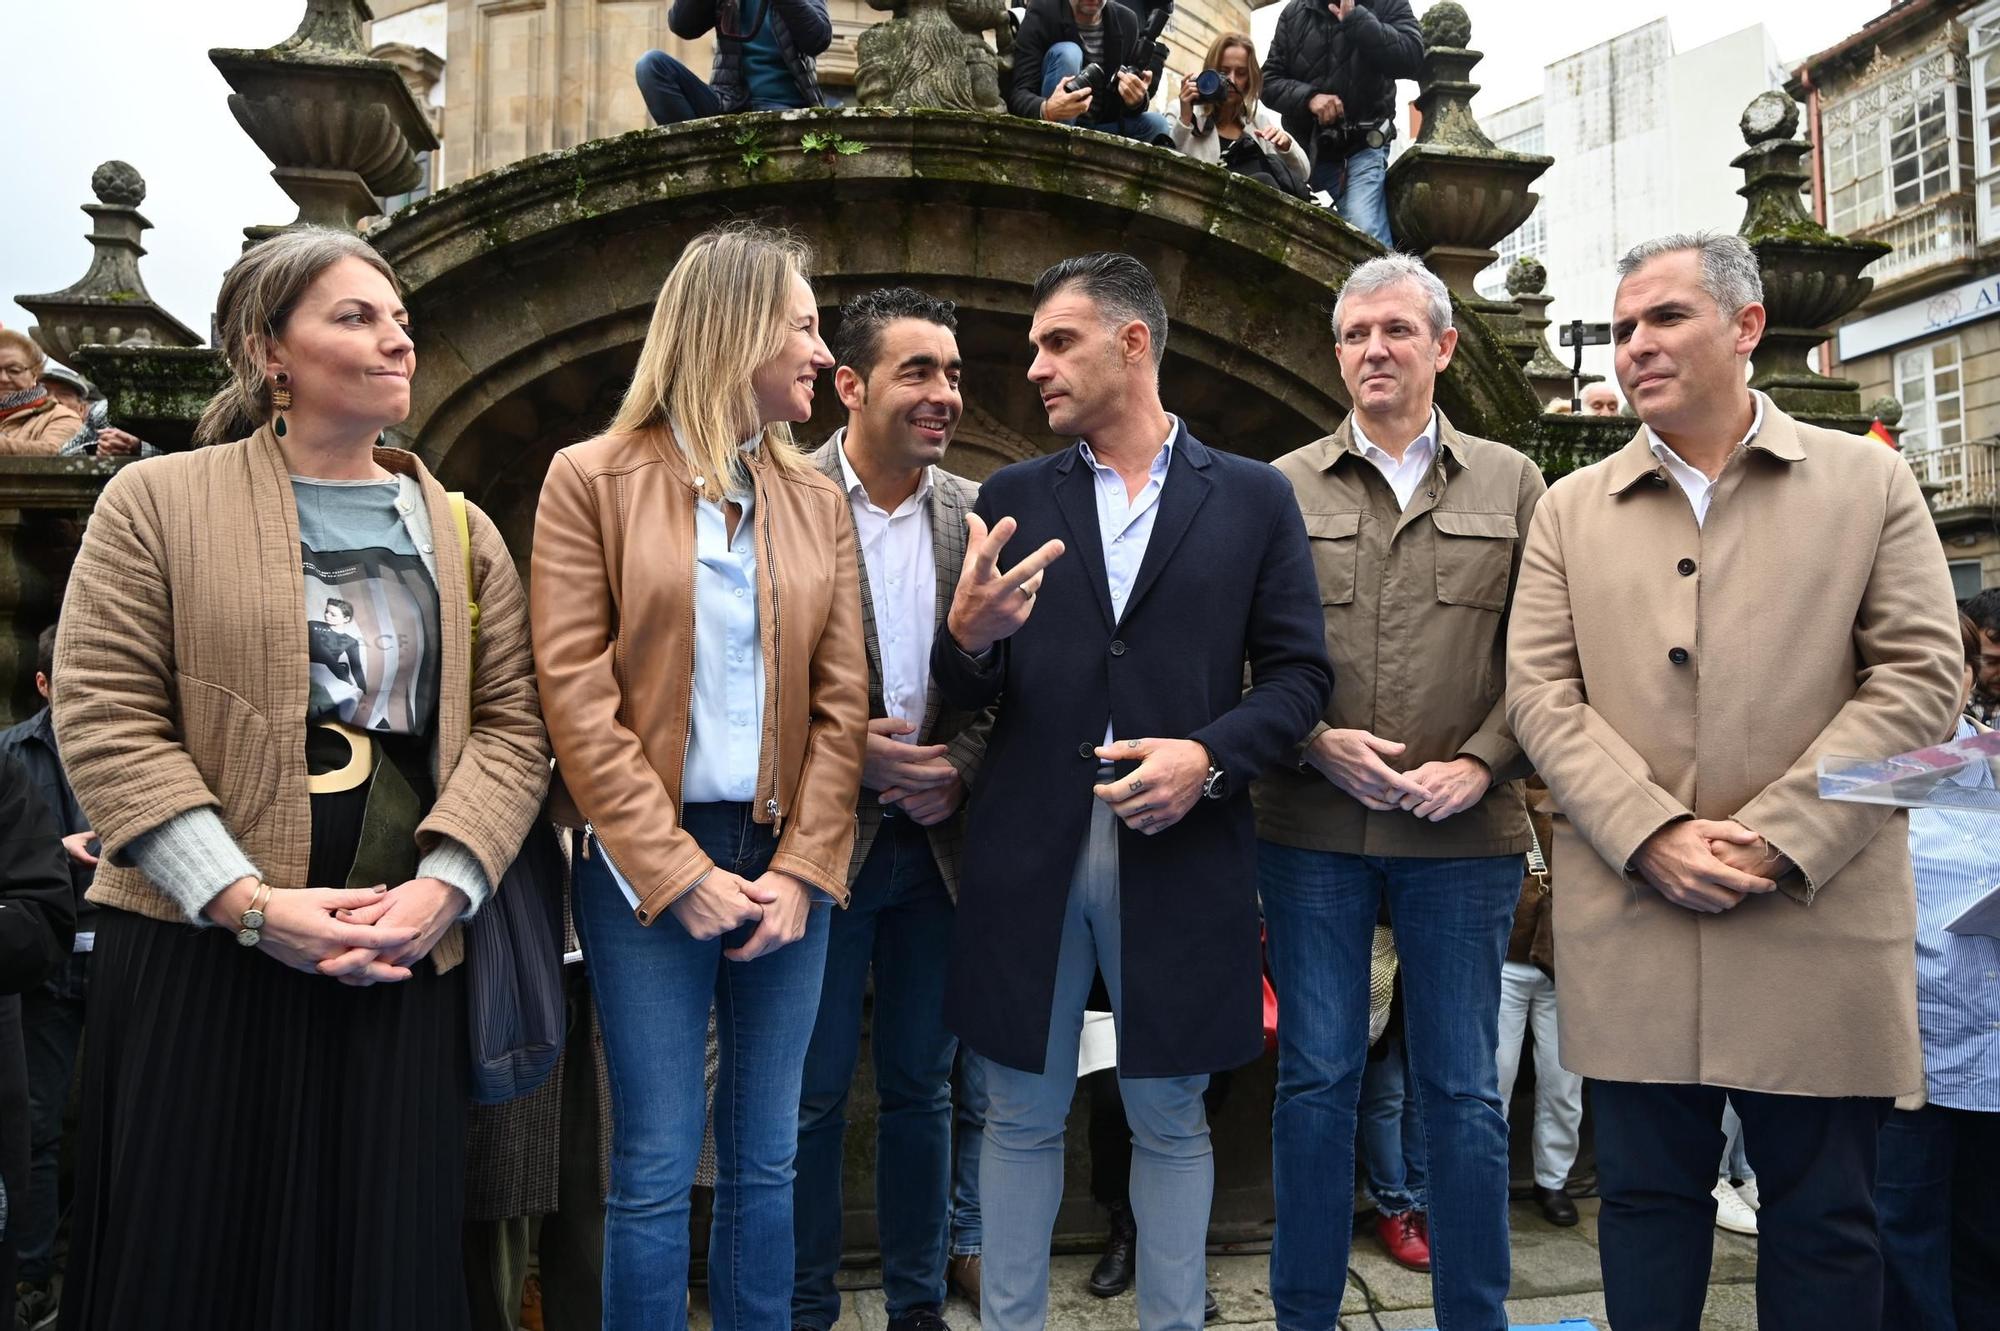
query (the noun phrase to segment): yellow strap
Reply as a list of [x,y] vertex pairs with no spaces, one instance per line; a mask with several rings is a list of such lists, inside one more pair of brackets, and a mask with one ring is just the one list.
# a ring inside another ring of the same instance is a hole
[[470,542],[466,500],[463,492],[448,492],[448,500],[455,524],[465,566],[467,595],[471,630],[471,647],[476,656],[480,616],[480,608],[474,593],[473,563]]

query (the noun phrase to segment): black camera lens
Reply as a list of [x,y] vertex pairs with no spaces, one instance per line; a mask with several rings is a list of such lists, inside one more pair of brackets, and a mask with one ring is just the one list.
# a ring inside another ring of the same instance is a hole
[[1213,69],[1203,69],[1196,77],[1196,102],[1200,104],[1210,104],[1222,102],[1236,89],[1232,79],[1221,72]]

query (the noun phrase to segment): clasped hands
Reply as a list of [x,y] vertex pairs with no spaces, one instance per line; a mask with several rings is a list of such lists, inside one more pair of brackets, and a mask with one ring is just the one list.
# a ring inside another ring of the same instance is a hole
[[[462,916],[469,904],[463,890],[434,878],[418,877],[392,888],[384,884],[358,889],[315,888],[273,891],[262,907],[259,949],[294,970],[334,978],[356,987],[409,979],[412,965],[427,956],[453,922]],[[229,885],[203,909],[208,920],[234,933],[261,885],[256,877],[245,877]]]
[[1303,759],[1335,785],[1371,811],[1384,812],[1402,809],[1431,822],[1440,822],[1477,804],[1491,785],[1491,773],[1482,761],[1468,756],[1426,763],[1406,773],[1390,767],[1385,759],[1400,756],[1407,746],[1357,729],[1328,729],[1311,740]]
[[1667,900],[1687,909],[1703,913],[1720,913],[1739,905],[1747,895],[1775,891],[1776,882],[1794,868],[1790,860],[1770,846],[1763,837],[1734,820],[1686,818],[1665,825],[1645,841],[1632,859],[1632,869]]
[[900,717],[871,718],[868,724],[862,786],[877,792],[882,804],[896,806],[902,814],[925,828],[942,822],[954,812],[963,798],[964,788],[960,773],[946,758],[947,744],[918,745],[896,738],[916,732],[917,726]]

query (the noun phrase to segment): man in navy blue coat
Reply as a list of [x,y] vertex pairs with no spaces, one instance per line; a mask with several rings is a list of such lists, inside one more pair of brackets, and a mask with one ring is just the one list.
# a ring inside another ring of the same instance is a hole
[[998,706],[981,775],[969,803],[947,1021],[983,1064],[990,1098],[980,1178],[985,1224],[981,1322],[990,1331],[1040,1331],[1047,1315],[1048,1243],[1061,1198],[1063,1126],[1073,1094],[1083,1010],[1094,972],[1102,971],[1117,1019],[1120,1086],[1135,1138],[1130,1193],[1138,1231],[1139,1320],[1142,1331],[1196,1331],[1202,1324],[1213,1163],[1201,1097],[1209,1073],[1250,1061],[1262,1050],[1260,964],[1250,781],[1310,731],[1332,690],[1318,592],[1303,524],[1287,483],[1268,465],[1208,449],[1162,408],[1157,384],[1168,319],[1153,277],[1130,255],[1092,254],[1053,266],[1036,283],[1031,373],[1054,431],[1080,440],[1063,452],[1007,467],[985,482],[969,526],[972,544],[931,663],[938,688],[954,707]]

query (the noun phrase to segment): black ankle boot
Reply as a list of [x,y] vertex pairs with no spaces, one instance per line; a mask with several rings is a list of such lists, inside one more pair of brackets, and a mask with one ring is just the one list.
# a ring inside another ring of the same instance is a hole
[[1128,1205],[1117,1205],[1110,1210],[1110,1231],[1103,1254],[1089,1278],[1088,1287],[1092,1294],[1101,1298],[1109,1298],[1125,1293],[1131,1286],[1134,1268],[1134,1253],[1136,1241],[1136,1224]]

